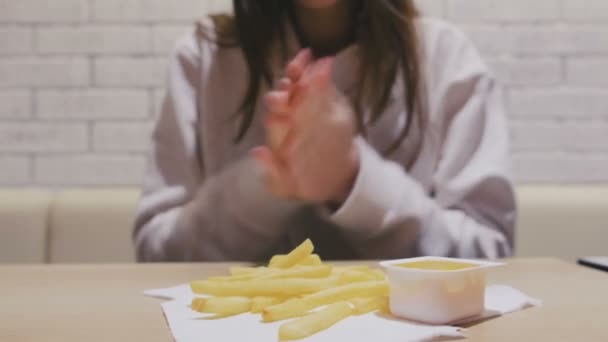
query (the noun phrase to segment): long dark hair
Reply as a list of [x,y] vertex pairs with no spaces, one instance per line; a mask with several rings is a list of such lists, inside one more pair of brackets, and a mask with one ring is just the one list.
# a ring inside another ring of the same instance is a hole
[[[346,0],[358,2],[356,17],[357,28],[353,39],[360,47],[361,68],[356,96],[353,105],[357,114],[357,122],[361,133],[365,135],[365,125],[361,108],[370,108],[371,125],[377,121],[388,106],[392,89],[399,74],[403,82],[406,114],[406,123],[398,137],[385,152],[389,153],[395,150],[409,134],[416,121],[421,129],[424,122],[422,91],[420,46],[414,20],[419,14],[412,0]],[[239,111],[241,119],[235,141],[240,141],[247,132],[252,122],[259,95],[264,86],[270,87],[274,77],[270,63],[272,45],[278,41],[283,50],[283,57],[286,58],[286,45],[285,18],[290,15],[292,1],[280,0],[233,0],[234,16],[213,16],[217,40],[221,46],[237,46],[241,48],[249,68],[249,85]]]

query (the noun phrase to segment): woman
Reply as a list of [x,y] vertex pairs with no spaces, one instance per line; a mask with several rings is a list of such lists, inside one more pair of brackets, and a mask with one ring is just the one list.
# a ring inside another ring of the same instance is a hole
[[215,17],[199,23],[195,32],[180,41],[171,62],[168,92],[154,135],[150,165],[136,219],[134,237],[139,261],[207,261],[230,260],[261,261],[272,254],[287,251],[306,238],[312,238],[321,257],[332,259],[375,259],[431,255],[497,258],[512,255],[516,204],[508,174],[508,134],[499,89],[471,42],[459,31],[443,22],[420,18],[411,0],[234,0],[235,17]]

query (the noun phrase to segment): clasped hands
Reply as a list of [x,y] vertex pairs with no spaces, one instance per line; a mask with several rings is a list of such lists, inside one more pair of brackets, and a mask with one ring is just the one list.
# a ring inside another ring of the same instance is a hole
[[264,170],[264,176],[267,187],[276,197],[298,200],[316,204],[341,204],[349,195],[359,170],[359,154],[355,143],[356,131],[355,114],[348,100],[336,87],[332,79],[333,58],[324,58],[314,61],[310,50],[304,49],[287,65],[286,74],[264,98],[267,110],[265,121],[266,137],[266,145],[254,148],[251,153]]

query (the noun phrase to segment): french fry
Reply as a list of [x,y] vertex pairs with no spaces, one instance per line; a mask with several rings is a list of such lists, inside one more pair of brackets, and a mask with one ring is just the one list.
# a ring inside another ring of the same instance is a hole
[[295,265],[311,255],[314,249],[314,247],[310,239],[307,239],[288,254],[284,256],[280,257],[276,256],[271,259],[269,263],[269,268],[288,268]]
[[271,306],[265,309],[262,316],[264,322],[272,322],[300,316],[313,309],[322,306],[359,297],[365,297],[388,296],[389,287],[387,281],[373,281],[367,282],[354,283],[326,289],[303,297],[300,299],[294,299],[277,305]]
[[339,283],[341,285],[349,284],[356,282],[365,282],[377,280],[374,274],[367,271],[352,270],[348,270],[343,272],[338,275]]
[[352,314],[352,308],[346,301],[332,304],[321,310],[283,324],[279,327],[279,341],[289,341],[302,339],[315,334],[330,327],[348,317]]
[[302,259],[302,260],[298,262],[298,265],[315,266],[322,265],[322,261],[319,255],[316,254],[312,254],[308,256]]
[[208,298],[193,298],[191,305],[192,310],[203,313],[212,313],[221,316],[229,316],[244,313],[250,311],[252,306],[252,301],[250,298],[242,297],[212,297]]
[[[322,261],[319,255],[315,254],[311,254],[301,260],[296,264],[298,265],[311,266],[317,266],[322,264]],[[275,267],[273,266],[279,263],[283,263],[287,255],[277,255],[273,256],[269,264],[270,267]]]
[[297,265],[288,269],[268,269],[247,274],[242,274],[230,276],[217,276],[208,278],[209,281],[243,281],[265,279],[303,278],[319,278],[328,277],[332,272],[333,265],[306,266]]
[[268,268],[263,266],[257,267],[246,267],[236,266],[230,268],[229,271],[232,276],[235,276],[247,274],[252,274],[260,272],[264,272],[268,270]]
[[373,269],[366,265],[354,265],[356,266],[336,267],[333,268],[332,274],[336,275],[340,275],[345,278],[345,281],[357,281],[380,280],[384,280],[386,279],[385,275],[383,271],[379,269]]
[[369,266],[365,265],[357,265],[353,266],[344,266],[340,267],[336,266],[333,269],[332,274],[340,274],[349,271],[366,271],[370,269]]
[[278,254],[280,255],[274,255],[270,260],[268,264],[268,267],[271,268],[278,268],[277,265],[285,262],[287,255],[283,254]]
[[193,293],[224,297],[231,296],[237,296],[250,297],[263,296],[290,297],[317,292],[337,285],[339,280],[336,276],[326,278],[298,278],[276,279],[266,279],[246,281],[233,281],[229,282],[209,281],[194,281],[190,283]]
[[353,312],[354,315],[363,315],[374,311],[389,312],[389,306],[388,297],[384,296],[379,297],[355,298],[351,299],[350,302],[354,307]]
[[329,327],[351,315],[361,315],[376,311],[390,312],[388,302],[388,284],[383,271],[364,265],[334,267],[330,264],[324,264],[318,254],[313,254],[314,246],[310,240],[306,240],[287,255],[275,255],[266,267],[231,267],[229,276],[217,276],[189,283],[194,293],[214,296],[207,298],[194,298],[190,307],[196,311],[212,314],[201,319],[219,319],[247,312],[261,313],[263,322],[273,322],[293,318],[294,319],[280,326],[279,337],[281,341],[297,340],[310,336]]
[[265,308],[282,303],[286,300],[285,298],[277,297],[254,297],[252,300],[251,312],[254,313],[262,313]]
[[278,269],[271,269],[265,268],[246,273],[241,273],[228,276],[218,276],[208,277],[207,280],[212,281],[243,281],[250,280],[275,273],[277,273]]
[[207,299],[208,298],[196,298],[196,297],[192,299],[191,306],[190,306],[193,311],[202,312]]
[[255,279],[274,279],[297,278],[319,278],[328,277],[331,275],[333,266],[329,265],[309,266],[299,266],[299,265],[286,270],[282,270],[278,272],[270,272],[266,274],[262,275]]

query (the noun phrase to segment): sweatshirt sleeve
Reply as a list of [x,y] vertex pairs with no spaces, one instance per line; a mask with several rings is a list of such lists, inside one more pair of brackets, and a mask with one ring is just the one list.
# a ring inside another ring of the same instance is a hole
[[282,229],[284,221],[297,209],[298,204],[276,199],[267,192],[262,182],[261,171],[252,159],[246,158],[224,168],[220,173],[207,177],[203,170],[198,123],[199,107],[198,102],[199,82],[205,61],[204,50],[197,44],[207,44],[195,34],[190,34],[179,42],[177,48],[170,61],[168,88],[160,116],[155,126],[142,195],[137,210],[133,237],[139,261],[208,261],[231,260],[254,261],[264,257],[283,234]]
[[330,219],[341,228],[359,254],[365,258],[394,258],[421,255],[498,258],[512,255],[516,212],[514,193],[509,174],[509,134],[500,90],[471,43],[459,32],[442,36],[442,47],[436,51],[442,58],[431,57],[432,79],[429,95],[435,103],[431,108],[439,113],[442,134],[437,165],[432,176],[432,191],[428,192],[398,163],[384,159],[366,142],[360,139],[358,143],[361,158],[360,170],[351,194],[343,205]]

